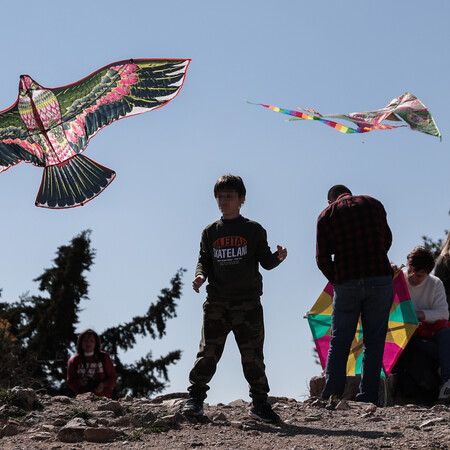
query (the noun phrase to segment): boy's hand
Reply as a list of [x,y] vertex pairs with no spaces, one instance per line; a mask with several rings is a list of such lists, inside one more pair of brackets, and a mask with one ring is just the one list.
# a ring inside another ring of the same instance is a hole
[[201,286],[205,281],[205,277],[202,275],[197,275],[193,281],[192,284],[192,286],[195,292],[199,293],[199,289]]
[[277,245],[278,254],[278,258],[282,263],[287,256],[287,250],[286,248],[279,245]]

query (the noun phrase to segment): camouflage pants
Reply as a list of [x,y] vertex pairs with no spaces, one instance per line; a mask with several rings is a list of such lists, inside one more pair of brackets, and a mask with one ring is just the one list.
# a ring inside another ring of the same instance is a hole
[[210,299],[208,297],[203,306],[203,319],[202,336],[196,361],[189,377],[191,385],[188,389],[191,396],[198,397],[202,400],[206,398],[206,393],[209,388],[208,383],[212,378],[216,370],[217,365],[222,355],[227,335],[232,331],[234,335],[240,352],[244,375],[249,384],[250,395],[254,401],[266,401],[269,387],[265,372],[265,368],[263,352],[264,333],[263,310],[259,298],[254,299],[236,300],[231,301]]

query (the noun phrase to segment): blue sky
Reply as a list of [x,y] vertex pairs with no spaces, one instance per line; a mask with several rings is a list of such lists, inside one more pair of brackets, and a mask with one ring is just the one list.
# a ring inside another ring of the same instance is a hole
[[[20,74],[28,74],[44,87],[67,85],[112,62],[129,58],[193,58],[182,91],[169,105],[155,111],[115,123],[100,132],[88,145],[85,155],[116,171],[117,178],[100,196],[81,208],[54,211],[34,207],[43,169],[22,163],[0,175],[0,191],[2,203],[0,277],[3,301],[16,301],[23,292],[37,293],[37,284],[32,281],[51,265],[57,248],[85,229],[89,229],[97,257],[88,278],[90,285],[89,301],[83,303],[78,331],[91,326],[100,332],[144,312],[180,266],[187,269],[177,317],[168,323],[167,336],[161,341],[141,340],[137,347],[123,356],[129,363],[149,351],[156,357],[176,349],[183,350],[182,360],[169,370],[170,384],[166,392],[185,391],[198,347],[205,290],[197,295],[191,288],[202,228],[220,217],[212,192],[216,179],[226,172],[241,175],[247,186],[247,199],[241,213],[265,226],[272,249],[278,244],[288,247],[288,258],[278,269],[263,273],[266,334],[265,355],[271,394],[302,399],[307,395],[309,378],[322,372],[313,360],[311,335],[304,316],[327,282],[315,265],[315,227],[318,214],[327,206],[326,193],[331,185],[343,182],[356,194],[369,194],[384,202],[394,239],[389,258],[398,265],[404,262],[407,253],[427,235],[437,240],[449,226],[449,127],[448,58],[450,4],[444,0],[370,3],[358,1],[314,2],[301,0],[126,2],[111,0],[67,2],[22,0],[2,6],[2,70],[0,74],[0,111],[16,102]],[[407,91],[413,93],[432,111],[444,141],[405,128],[347,136],[316,122],[285,122],[286,116],[245,103],[245,99],[292,109],[299,107],[312,108],[324,114],[353,112],[380,108]],[[214,403],[249,397],[234,338],[229,336],[224,354],[212,383],[208,401]]]

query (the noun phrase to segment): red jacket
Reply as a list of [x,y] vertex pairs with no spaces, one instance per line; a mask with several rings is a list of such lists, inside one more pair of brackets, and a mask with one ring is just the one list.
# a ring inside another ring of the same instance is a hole
[[[88,392],[94,392],[97,395],[111,398],[112,393],[112,389],[115,385],[117,381],[117,375],[111,359],[108,353],[101,351],[99,355],[94,355],[86,357],[78,353],[69,360],[67,372],[67,382],[69,387],[76,395]],[[91,378],[87,386],[81,386],[81,379],[86,377]],[[93,391],[101,381],[104,386],[103,390],[97,393]]]

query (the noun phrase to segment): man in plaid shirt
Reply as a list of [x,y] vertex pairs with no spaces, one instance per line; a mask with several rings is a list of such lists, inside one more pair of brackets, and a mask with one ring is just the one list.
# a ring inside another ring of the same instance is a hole
[[350,347],[355,334],[358,320],[360,315],[362,320],[364,353],[362,365],[362,377],[356,400],[366,402],[378,403],[378,391],[389,313],[393,298],[392,270],[387,255],[392,242],[392,233],[387,223],[385,209],[379,201],[369,196],[353,196],[350,190],[342,185],[335,185],[328,192],[328,206],[320,215],[317,222],[317,236],[316,259],[319,268],[334,287],[331,340],[326,369],[326,384],[321,398],[326,399],[343,397],[346,379],[346,368]]

